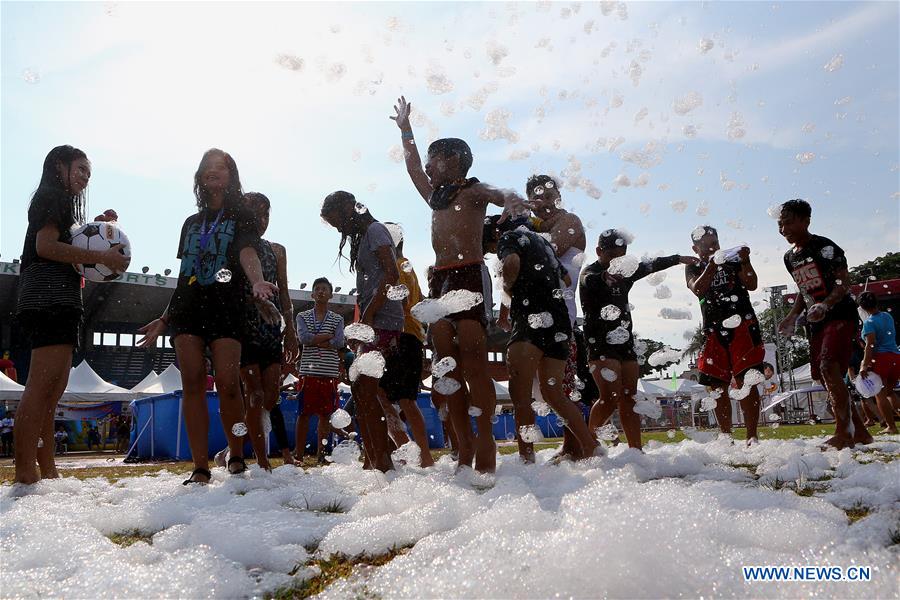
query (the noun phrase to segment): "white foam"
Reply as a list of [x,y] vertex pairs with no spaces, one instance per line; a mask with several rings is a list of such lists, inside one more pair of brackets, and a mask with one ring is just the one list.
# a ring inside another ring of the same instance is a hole
[[368,351],[356,357],[351,366],[349,372],[349,378],[353,383],[361,375],[380,379],[384,372],[385,366],[385,360],[383,355],[377,351]]
[[626,255],[612,259],[609,265],[608,272],[613,275],[620,275],[624,277],[629,277],[635,273],[640,264],[640,260],[635,256],[626,254]]

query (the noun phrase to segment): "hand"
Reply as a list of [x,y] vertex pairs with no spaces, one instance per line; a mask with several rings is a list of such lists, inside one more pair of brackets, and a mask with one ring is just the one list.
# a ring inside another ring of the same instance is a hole
[[253,295],[254,299],[267,300],[273,296],[279,291],[276,285],[265,281],[260,281],[252,285]]
[[506,332],[511,332],[511,323],[508,314],[501,314],[497,321],[497,326],[501,329]]
[[396,116],[390,116],[389,118],[395,121],[398,127],[403,131],[411,130],[409,119],[411,111],[411,103],[406,102],[405,97],[401,96],[397,101],[397,104],[393,106],[396,113]]
[[828,308],[825,304],[821,303],[817,303],[808,308],[806,315],[807,320],[812,323],[818,322],[822,320],[825,316],[828,310]]
[[122,250],[123,244],[115,244],[106,251],[102,251],[98,262],[106,266],[116,273],[124,273],[130,263],[130,257],[126,257]]
[[699,258],[692,256],[680,256],[679,263],[685,265],[699,266],[700,262]]
[[291,327],[287,327],[285,337],[283,355],[283,365],[293,365],[299,357],[300,352],[299,347],[299,342],[295,332]]
[[152,321],[146,325],[138,329],[138,333],[143,334],[143,338],[136,343],[137,347],[151,347],[159,336],[165,333],[168,327],[161,317]]
[[794,335],[797,317],[789,315],[780,322],[778,326],[778,332],[782,335],[789,337]]
[[618,285],[623,279],[622,275],[612,274],[605,270],[602,275],[607,285],[612,286]]
[[503,190],[504,205],[502,214],[497,223],[502,223],[509,219],[514,219],[528,215],[531,209],[522,197],[512,190]]
[[741,247],[737,254],[738,257],[741,263],[748,263],[750,259],[750,251],[749,247],[743,246],[745,247]]
[[256,304],[261,317],[266,324],[271,325],[281,325],[282,321],[282,317],[280,312],[276,306],[269,300],[256,300]]

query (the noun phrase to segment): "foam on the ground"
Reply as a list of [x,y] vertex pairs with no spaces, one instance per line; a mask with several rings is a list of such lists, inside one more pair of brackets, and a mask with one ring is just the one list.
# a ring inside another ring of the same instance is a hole
[[[412,548],[382,567],[362,569],[330,586],[323,596],[338,598],[364,594],[382,597],[662,597],[689,596],[794,597],[816,595],[848,597],[897,597],[898,546],[891,541],[900,525],[900,436],[891,436],[859,450],[821,453],[816,446],[824,439],[766,440],[749,448],[722,438],[703,444],[688,439],[678,444],[650,442],[643,453],[619,445],[606,456],[581,463],[546,464],[552,450],[538,452],[538,465],[524,465],[514,456],[501,456],[491,489],[468,470],[457,475],[447,455],[429,470],[410,465],[388,475],[362,470],[360,463],[337,463],[305,472],[288,465],[267,473],[253,466],[246,476],[231,477],[219,468],[207,487],[181,487],[182,477],[166,472],[117,480],[62,478],[26,488],[5,485],[0,488],[0,586],[4,597],[258,597],[316,573],[302,566],[310,557],[376,555],[398,548]],[[740,566],[775,565],[865,565],[873,567],[872,583],[745,583]],[[121,548],[108,536],[137,531],[153,540]],[[845,509],[870,511],[851,525]],[[790,489],[813,488],[813,496],[800,496]]]

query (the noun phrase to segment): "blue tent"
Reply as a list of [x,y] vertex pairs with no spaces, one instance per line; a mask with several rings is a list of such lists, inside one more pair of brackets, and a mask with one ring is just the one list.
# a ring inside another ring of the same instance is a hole
[[[190,460],[190,452],[183,415],[183,396],[181,390],[172,393],[135,400],[131,404],[132,420],[131,447],[129,459],[161,459]],[[219,415],[219,400],[216,392],[207,392],[206,397],[210,417],[208,438],[210,458],[227,444]],[[430,394],[420,394],[417,403],[424,416],[431,448],[444,448],[443,430],[437,412],[431,403]],[[297,419],[298,401],[284,396],[280,405],[284,416],[289,443],[295,445],[294,427]],[[318,419],[314,415],[310,420],[306,443],[315,448],[317,435],[316,428]],[[274,436],[270,433],[269,448],[274,447]],[[341,404],[345,404],[348,398],[343,396]],[[248,441],[245,452],[250,452]]]

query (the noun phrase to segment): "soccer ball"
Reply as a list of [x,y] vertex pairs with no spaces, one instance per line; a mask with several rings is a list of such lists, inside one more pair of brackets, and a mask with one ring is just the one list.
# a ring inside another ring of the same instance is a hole
[[[122,244],[120,251],[127,257],[131,256],[130,243],[127,236],[121,230],[116,223],[108,222],[93,222],[73,228],[72,233],[72,245],[79,248],[97,251],[104,251],[116,244]],[[76,265],[77,270],[88,280],[95,282],[106,282],[118,278],[122,273],[114,272],[105,265],[97,263]]]

